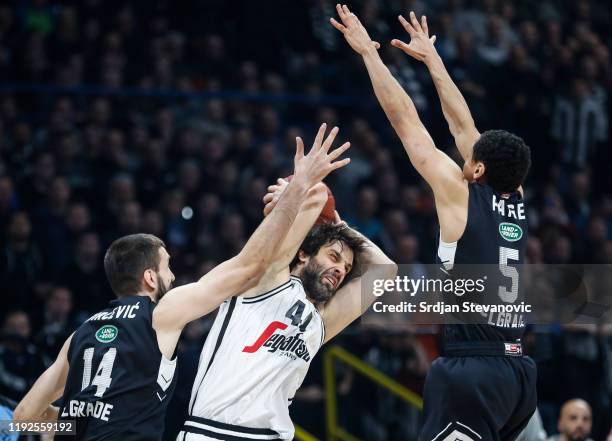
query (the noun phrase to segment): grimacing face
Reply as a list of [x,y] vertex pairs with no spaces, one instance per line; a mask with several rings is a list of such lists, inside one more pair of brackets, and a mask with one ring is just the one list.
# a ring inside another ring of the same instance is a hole
[[353,267],[354,253],[346,244],[340,241],[322,246],[316,255],[312,256],[306,256],[300,251],[304,264],[300,276],[304,284],[305,290],[308,296],[317,303],[321,303],[325,302],[331,298],[337,290]]

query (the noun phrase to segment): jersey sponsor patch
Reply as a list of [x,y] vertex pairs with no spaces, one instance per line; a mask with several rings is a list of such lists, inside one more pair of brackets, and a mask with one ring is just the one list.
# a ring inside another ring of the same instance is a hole
[[275,333],[278,330],[284,330],[288,326],[282,322],[274,321],[266,328],[253,344],[244,347],[242,352],[251,353],[257,352],[262,346],[270,352],[274,353],[278,351],[294,359],[299,357],[308,363],[311,357],[301,333],[291,336],[287,336]]
[[505,349],[505,354],[509,356],[521,356],[523,355],[522,346],[520,343],[504,343]]
[[115,340],[118,334],[118,327],[111,325],[104,325],[96,331],[95,336],[98,341],[102,343],[109,343]]
[[523,234],[522,228],[518,225],[511,223],[504,222],[499,224],[499,232],[502,238],[510,242],[514,242],[519,240],[522,238]]

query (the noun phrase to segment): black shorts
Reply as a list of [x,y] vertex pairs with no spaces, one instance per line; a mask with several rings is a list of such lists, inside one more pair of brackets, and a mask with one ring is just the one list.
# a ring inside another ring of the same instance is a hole
[[514,440],[527,424],[535,410],[537,402],[536,381],[536,365],[530,357],[490,356],[454,356],[452,357],[441,357],[434,361],[426,379],[424,394],[424,422],[419,441],[482,441]]

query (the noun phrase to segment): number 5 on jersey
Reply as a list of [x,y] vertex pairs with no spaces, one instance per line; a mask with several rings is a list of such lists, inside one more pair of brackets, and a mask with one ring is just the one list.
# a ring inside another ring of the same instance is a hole
[[107,389],[109,388],[112,380],[111,374],[116,355],[116,348],[110,347],[103,357],[92,381],[91,382],[92,363],[94,352],[94,347],[85,350],[83,355],[84,363],[82,386],[81,390],[87,388],[90,384],[97,387],[95,394],[96,397],[102,397]]

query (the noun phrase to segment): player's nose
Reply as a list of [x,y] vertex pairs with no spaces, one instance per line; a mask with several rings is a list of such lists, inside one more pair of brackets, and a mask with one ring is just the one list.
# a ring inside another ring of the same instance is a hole
[[342,281],[345,275],[345,271],[343,265],[333,266],[333,274],[339,281],[340,282]]

